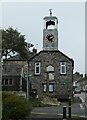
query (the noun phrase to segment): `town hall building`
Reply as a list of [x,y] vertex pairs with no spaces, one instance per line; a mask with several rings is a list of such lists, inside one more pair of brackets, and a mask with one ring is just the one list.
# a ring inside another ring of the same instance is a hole
[[50,9],[50,15],[43,18],[44,22],[43,35],[43,50],[42,50],[34,56],[29,60],[29,86],[30,92],[35,91],[37,92],[38,97],[42,97],[46,95],[52,96],[53,97],[57,97],[59,99],[65,99],[69,97],[69,96],[72,97],[73,95],[73,75],[74,63],[73,59],[70,58],[59,50],[58,49],[58,21],[57,17],[52,15],[52,11]]

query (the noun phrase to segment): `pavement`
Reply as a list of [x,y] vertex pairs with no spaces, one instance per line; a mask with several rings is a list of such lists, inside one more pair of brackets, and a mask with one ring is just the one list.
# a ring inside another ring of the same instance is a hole
[[50,115],[39,115],[41,114],[37,115],[33,114],[33,117],[32,115],[28,118],[26,119],[28,120],[87,120],[87,118],[79,117],[72,117],[70,118],[66,117],[66,119],[63,118],[63,116],[53,115],[48,114]]

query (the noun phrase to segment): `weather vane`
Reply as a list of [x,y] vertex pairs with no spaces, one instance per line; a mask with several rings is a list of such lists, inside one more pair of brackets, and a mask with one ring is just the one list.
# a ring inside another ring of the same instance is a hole
[[50,13],[50,16],[52,16],[52,9],[49,9]]

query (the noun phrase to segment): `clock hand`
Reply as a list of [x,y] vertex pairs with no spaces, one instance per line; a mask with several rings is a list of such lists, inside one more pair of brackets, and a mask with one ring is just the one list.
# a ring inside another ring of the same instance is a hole
[[50,39],[53,39],[53,36],[50,36]]

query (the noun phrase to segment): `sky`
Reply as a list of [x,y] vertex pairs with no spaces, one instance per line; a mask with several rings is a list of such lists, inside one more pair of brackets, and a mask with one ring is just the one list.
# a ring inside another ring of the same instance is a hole
[[20,33],[21,31],[21,34],[25,35],[26,41],[27,41],[34,44],[34,47],[38,49],[38,52],[43,49],[43,19],[45,16],[49,16],[49,9],[52,8],[53,14],[54,17],[55,15],[58,19],[58,50],[59,50],[69,57],[73,59],[74,61],[75,66],[74,67],[74,72],[79,72],[82,74],[86,73],[85,72],[85,3],[83,2],[3,2],[0,6],[2,8],[0,13],[2,14],[2,22],[0,22],[2,27],[7,29],[9,27],[17,28]]

